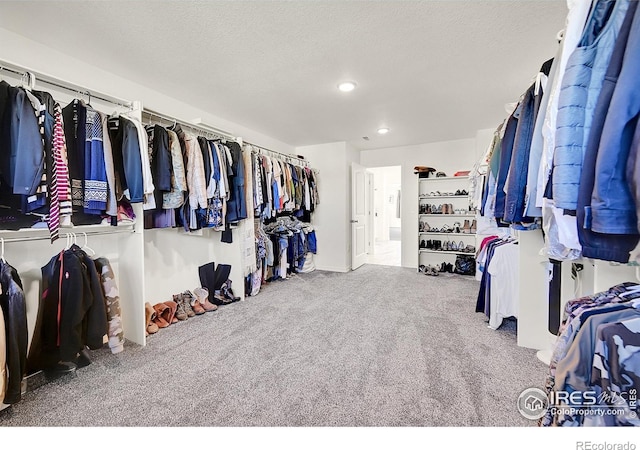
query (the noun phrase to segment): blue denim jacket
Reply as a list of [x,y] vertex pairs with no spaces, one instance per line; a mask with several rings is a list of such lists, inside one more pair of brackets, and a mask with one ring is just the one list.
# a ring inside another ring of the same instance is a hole
[[640,15],[637,11],[638,2],[633,0],[630,4],[618,37],[595,109],[586,148],[581,177],[577,212],[578,236],[581,244],[584,257],[621,262],[627,262],[629,258],[629,252],[636,246],[639,237],[637,234],[617,235],[598,233],[591,230],[591,197],[595,183],[596,163],[602,132],[607,114],[622,65],[632,21],[636,21],[635,16]]
[[[594,187],[591,199],[591,228],[594,232],[616,234],[637,234],[636,207],[628,184],[625,171],[633,136],[640,111],[640,90],[637,85],[640,78],[640,60],[637,56],[640,51],[640,21],[637,9],[631,28],[619,77],[607,112],[597,155]],[[589,216],[585,223],[589,225]]]

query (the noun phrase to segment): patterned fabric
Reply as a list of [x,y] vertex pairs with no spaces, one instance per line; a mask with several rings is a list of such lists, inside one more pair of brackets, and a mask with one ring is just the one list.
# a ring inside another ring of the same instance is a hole
[[[583,322],[582,313],[594,308],[597,308],[607,304],[614,304],[629,301],[633,299],[640,298],[640,291],[634,291],[633,289],[638,283],[626,282],[615,286],[606,291],[572,300],[567,302],[562,323],[558,332],[558,338],[555,344],[549,367],[549,371],[545,383],[545,388],[548,395],[552,392],[555,386],[555,375],[558,362],[565,358],[570,347]],[[553,411],[549,410],[544,417],[540,418],[539,425],[544,426],[550,426],[553,422]]]
[[119,292],[109,260],[106,258],[102,257],[95,260],[96,269],[100,275],[103,290],[108,323],[108,344],[113,354],[119,353],[124,350],[124,338],[121,313],[119,301]]
[[591,378],[593,385],[597,387],[601,393],[613,393],[609,395],[600,395],[600,406],[622,410],[623,414],[599,415],[590,414],[585,416],[585,425],[630,426],[640,426],[640,420],[638,416],[639,410],[637,400],[638,388],[640,388],[640,318],[635,318],[617,323],[612,323],[600,326],[596,333],[596,343],[592,374]]
[[103,145],[103,133],[102,122],[100,114],[87,105],[86,123],[85,168],[83,206],[86,213],[99,213],[107,209],[107,201],[108,187]]
[[[60,105],[56,102],[54,113],[54,130],[53,134],[54,170],[56,187],[55,191],[57,195],[60,211],[60,215],[70,217],[72,213],[72,199],[67,156],[67,151],[63,120],[62,109]],[[61,218],[62,223],[65,221]]]
[[185,140],[187,151],[187,159],[188,163],[187,168],[186,178],[189,194],[189,202],[192,210],[199,208],[206,208],[207,204],[206,183],[203,158],[196,137],[191,135],[185,135]]
[[165,209],[179,208],[184,202],[184,193],[187,189],[187,186],[182,152],[177,134],[174,131],[168,130],[171,159],[173,169],[171,179],[171,192],[163,192],[163,203],[162,207]]

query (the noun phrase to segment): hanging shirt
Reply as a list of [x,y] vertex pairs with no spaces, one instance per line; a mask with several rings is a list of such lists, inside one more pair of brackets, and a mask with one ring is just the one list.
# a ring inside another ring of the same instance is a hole
[[517,244],[511,243],[496,248],[487,269],[491,277],[490,310],[489,327],[493,329],[499,328],[504,318],[513,317],[518,318],[519,278],[518,269],[519,265],[518,258],[519,253]]
[[203,160],[199,145],[195,136],[186,134],[185,137],[185,142],[187,150],[187,182],[189,193],[189,201],[192,212],[199,207],[202,208],[207,208],[207,196],[206,183]]

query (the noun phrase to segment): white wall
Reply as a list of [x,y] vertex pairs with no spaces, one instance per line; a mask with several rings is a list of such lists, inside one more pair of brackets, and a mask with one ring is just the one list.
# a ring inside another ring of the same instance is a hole
[[313,224],[316,231],[318,242],[318,251],[314,258],[317,269],[344,272],[349,271],[351,266],[350,241],[351,243],[350,224],[351,207],[350,161],[356,157],[354,149],[347,149],[344,141],[324,144],[300,147],[296,148],[296,153],[304,156],[320,173],[318,186],[319,190],[320,203],[313,215]]
[[476,161],[483,157],[492,141],[494,133],[497,127],[497,124],[495,128],[478,130],[476,134]]
[[476,161],[476,139],[471,139],[457,140],[410,146],[362,151],[360,155],[360,163],[367,168],[400,165],[402,168],[402,199],[401,203],[402,213],[402,266],[416,268],[418,263],[418,253],[416,245],[418,232],[418,188],[417,177],[412,169],[417,165],[424,165],[433,167],[450,175],[459,170],[470,170]]
[[236,123],[231,122],[189,105],[171,96],[171,92],[164,93],[150,89],[144,85],[121,77],[116,73],[109,72],[88,64],[72,56],[65,54],[0,27],[0,58],[81,86],[124,99],[142,101],[147,108],[186,120],[201,118],[207,124],[226,131],[249,142],[277,151],[289,153],[293,152],[294,147]]
[[[140,320],[144,321],[144,301],[154,303],[171,299],[170,295],[199,286],[197,266],[209,261],[231,264],[233,286],[236,296],[243,296],[243,270],[241,266],[242,228],[233,231],[233,244],[220,244],[220,233],[205,231],[203,237],[181,236],[177,230],[142,230],[142,214],[140,209],[135,232],[130,235],[92,236],[89,243],[94,249],[112,260],[117,281],[120,286],[121,302],[132,308],[130,313],[123,312],[126,336],[140,343],[144,342],[143,326],[135,336],[126,333],[134,328],[126,324],[133,319],[138,327]],[[171,92],[159,92],[146,87],[143,82],[137,83],[88,64],[77,58],[57,51],[0,27],[0,59],[78,85],[95,92],[110,95],[131,101],[138,101],[148,108],[187,121],[200,118],[207,124],[226,131],[247,141],[280,152],[293,153],[294,147],[250,129],[193,107],[171,96]],[[38,302],[37,272],[65,242],[51,245],[44,241],[7,244],[7,257],[29,281],[27,305],[31,330]],[[68,102],[74,94],[43,84],[36,87],[51,92],[59,102]],[[94,98],[91,104],[103,112],[111,113],[117,107],[101,103]]]

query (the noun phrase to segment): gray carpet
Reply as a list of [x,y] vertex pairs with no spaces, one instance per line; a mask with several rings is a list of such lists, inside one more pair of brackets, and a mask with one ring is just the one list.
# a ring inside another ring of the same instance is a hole
[[547,368],[536,359],[534,351],[517,347],[513,324],[495,332],[487,328],[483,315],[474,312],[478,283],[470,278],[447,274],[439,277],[424,276],[406,268],[366,265],[346,275],[319,271],[266,285],[259,295],[174,325],[150,337],[147,347],[129,344],[123,353],[113,356],[107,348],[92,352],[94,363],[72,374],[27,393],[21,402],[0,413],[0,426],[532,426],[515,409],[517,397],[526,387],[542,385]]

